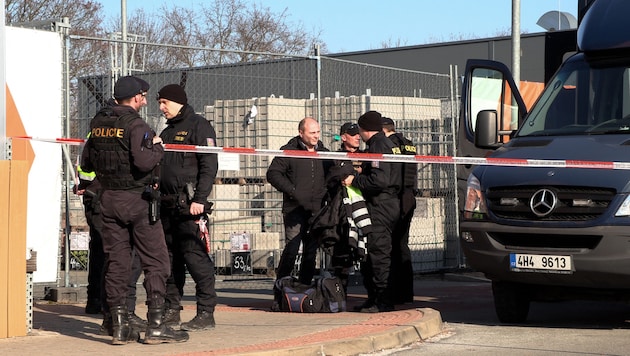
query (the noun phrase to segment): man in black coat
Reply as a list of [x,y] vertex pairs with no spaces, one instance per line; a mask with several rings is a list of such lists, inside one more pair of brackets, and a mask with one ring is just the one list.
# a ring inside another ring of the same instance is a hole
[[[417,179],[417,164],[413,163],[400,163],[403,178],[402,189],[400,194],[401,204],[401,215],[393,234],[391,278],[391,294],[395,304],[413,303],[414,293],[413,285],[414,279],[411,252],[409,246],[409,232],[412,219],[416,207]],[[416,155],[416,147],[413,142],[400,133],[395,131],[395,124],[391,118],[383,117],[383,131],[399,150],[400,154]]]
[[[400,167],[395,163],[380,161],[368,161],[363,163],[361,173],[347,176],[342,182],[345,187],[351,185],[360,189],[366,201],[371,220],[372,230],[367,237],[367,261],[362,263],[361,270],[368,295],[368,300],[362,305],[354,309],[358,311],[372,313],[394,310],[392,297],[389,293],[389,285],[392,244],[392,234],[400,216],[400,206],[399,193],[402,181]],[[368,145],[366,153],[394,154],[394,144],[382,133],[382,119],[381,114],[375,111],[368,111],[358,119],[359,133],[362,139]]]
[[[196,294],[197,314],[191,321],[181,324],[181,330],[196,331],[215,328],[214,312],[217,301],[215,287],[214,264],[207,251],[205,242],[200,239],[200,224],[208,224],[205,215],[211,210],[208,200],[218,169],[218,155],[190,152],[174,152],[166,151],[161,164],[161,192],[163,199],[161,213],[165,236],[172,264],[171,276],[167,279],[167,309],[164,320],[169,325],[180,324],[181,301],[185,282],[185,272],[187,268],[196,285]],[[204,118],[196,113],[188,103],[186,93],[180,85],[171,84],[163,87],[158,93],[159,106],[167,121],[167,127],[159,134],[164,143],[200,146],[216,146],[216,132],[210,123]]]
[[[318,245],[318,240],[308,234],[314,216],[320,209],[326,193],[326,175],[331,162],[326,160],[311,158],[293,158],[280,156],[274,158],[268,169],[266,176],[270,184],[279,191],[283,193],[283,205],[282,209],[285,231],[285,246],[282,253],[276,277],[278,279],[292,274],[301,242],[303,246],[302,256],[299,273],[299,279],[302,284],[310,284],[315,274],[316,256]],[[321,131],[319,123],[313,118],[307,117],[300,121],[298,127],[299,135],[292,138],[281,150],[320,151],[328,151],[320,140]]]

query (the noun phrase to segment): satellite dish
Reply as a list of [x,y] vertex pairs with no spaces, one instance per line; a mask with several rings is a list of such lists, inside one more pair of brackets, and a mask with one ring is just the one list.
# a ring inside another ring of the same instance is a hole
[[564,30],[577,28],[577,21],[575,17],[571,14],[567,12],[553,11],[549,11],[543,15],[539,18],[536,24],[548,31]]

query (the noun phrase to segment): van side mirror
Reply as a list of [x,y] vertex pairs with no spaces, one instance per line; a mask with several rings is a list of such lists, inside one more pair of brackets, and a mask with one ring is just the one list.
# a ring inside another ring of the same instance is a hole
[[499,147],[498,138],[498,116],[496,110],[481,110],[478,114],[475,122],[474,141],[476,147],[483,148],[495,148]]

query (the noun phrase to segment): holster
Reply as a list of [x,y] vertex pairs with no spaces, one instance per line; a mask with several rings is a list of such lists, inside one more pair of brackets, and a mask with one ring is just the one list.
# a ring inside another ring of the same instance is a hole
[[170,210],[171,215],[190,215],[190,204],[186,193],[180,193],[178,194],[166,194],[161,196],[161,205],[162,209],[166,209]]

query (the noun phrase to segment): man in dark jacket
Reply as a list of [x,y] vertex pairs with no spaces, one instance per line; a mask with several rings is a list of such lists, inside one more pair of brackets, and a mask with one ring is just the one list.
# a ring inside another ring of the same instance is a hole
[[[316,238],[309,236],[310,225],[315,214],[320,210],[326,191],[326,175],[331,162],[320,159],[306,158],[275,157],[269,167],[266,176],[270,184],[279,191],[283,193],[283,205],[282,209],[285,229],[285,246],[281,256],[276,277],[278,279],[290,275],[294,267],[300,244],[303,244],[302,256],[299,274],[300,282],[307,285],[311,283],[315,273],[318,242]],[[317,151],[328,151],[319,139],[321,133],[319,124],[315,119],[308,117],[300,121],[298,127],[299,135],[294,137],[285,145],[281,147],[282,150]]]
[[[393,234],[391,278],[391,294],[395,304],[413,303],[414,292],[413,285],[414,279],[411,252],[409,246],[409,232],[412,219],[416,207],[417,177],[417,164],[413,163],[401,163],[402,175],[403,181],[400,195],[401,203],[401,215]],[[416,147],[413,142],[395,130],[395,124],[391,118],[383,117],[383,131],[399,150],[399,154],[416,155]]]
[[[339,239],[332,247],[330,263],[334,275],[340,278],[343,286],[347,290],[350,271],[357,259],[356,254],[350,240],[350,233],[347,219],[344,215],[336,229],[339,233]],[[330,169],[327,179],[327,184],[329,191],[329,200],[337,194],[341,194],[341,189],[345,189],[341,184],[342,179],[354,172],[361,173],[361,161],[335,160],[333,165]],[[361,153],[360,147],[361,139],[359,133],[359,128],[356,123],[346,122],[340,128],[340,132],[341,146],[337,152]]]
[[144,285],[147,293],[148,323],[143,342],[150,344],[188,341],[188,333],[173,330],[162,323],[164,308],[165,282],[170,270],[167,250],[160,221],[151,221],[149,216],[150,202],[143,193],[157,187],[154,172],[164,153],[161,140],[138,114],[138,109],[147,103],[140,80],[130,75],[119,79],[114,86],[114,96],[119,105],[103,108],[90,123],[90,136],[82,153],[81,166],[85,172],[95,172],[102,187],[100,206],[103,226],[102,235],[103,249],[107,257],[105,280],[106,295],[113,322],[113,336],[112,343],[118,345],[137,340],[138,334],[129,324],[129,318],[126,302],[131,270],[132,246],[137,250],[144,272]]
[[[171,275],[167,281],[167,300],[168,308],[164,321],[170,325],[180,323],[181,300],[185,281],[185,272],[187,268],[196,285],[197,314],[191,321],[181,324],[182,330],[193,331],[215,328],[214,312],[217,301],[215,286],[214,264],[208,254],[205,242],[200,239],[200,224],[207,224],[206,217],[210,210],[210,205],[208,201],[218,169],[217,155],[191,152],[165,152],[161,167],[161,192],[163,199],[161,214],[166,239],[172,263]],[[195,113],[193,107],[188,104],[186,92],[180,85],[172,84],[162,87],[158,93],[159,106],[167,121],[167,127],[159,134],[164,143],[200,146],[216,146],[216,133],[211,124],[203,117]]]
[[[361,270],[369,299],[355,310],[372,313],[394,310],[392,299],[389,293],[389,285],[392,243],[392,234],[400,215],[400,202],[398,196],[402,180],[399,166],[394,163],[378,161],[363,162],[362,173],[348,176],[341,183],[346,186],[351,185],[360,189],[367,202],[368,210],[371,218],[372,232],[367,235],[367,261],[361,265]],[[382,121],[381,114],[375,111],[368,111],[359,118],[358,123],[361,137],[368,147],[366,153],[394,154],[394,144],[382,133]]]

